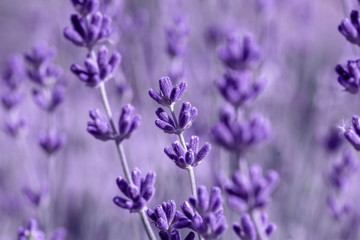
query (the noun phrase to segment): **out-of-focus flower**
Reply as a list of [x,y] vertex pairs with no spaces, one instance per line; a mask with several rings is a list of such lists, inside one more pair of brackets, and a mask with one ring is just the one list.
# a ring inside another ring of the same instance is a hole
[[355,94],[359,92],[360,84],[360,59],[359,59],[352,61],[348,61],[346,66],[344,67],[340,65],[337,65],[335,69],[338,75],[338,81],[345,89],[347,91],[350,93]]
[[13,137],[14,137],[18,136],[22,129],[23,130],[25,128],[26,124],[25,118],[18,116],[15,117],[7,117],[5,121],[5,131],[10,135]]
[[41,147],[47,154],[51,155],[55,153],[61,149],[65,143],[66,139],[64,135],[59,133],[55,128],[53,128],[45,133],[41,134],[39,138],[39,143]]
[[73,64],[71,67],[71,71],[82,81],[86,83],[87,86],[94,87],[98,86],[102,82],[109,80],[114,72],[120,64],[121,60],[121,55],[115,51],[109,58],[109,54],[108,49],[103,45],[99,50],[97,54],[92,56],[90,54],[87,58],[84,63],[85,67],[83,67],[77,64]]
[[259,47],[251,35],[245,35],[241,41],[240,37],[232,33],[227,39],[226,44],[219,49],[219,57],[223,64],[229,68],[235,70],[243,70],[248,68],[257,63],[261,60],[262,55],[261,51]]
[[21,92],[17,91],[11,91],[4,93],[1,97],[2,103],[5,109],[9,111],[10,110],[14,108],[19,105],[19,104],[23,98],[23,94]]
[[149,94],[151,98],[152,98],[158,103],[161,105],[168,107],[172,106],[175,103],[181,99],[184,94],[187,87],[187,86],[186,82],[181,82],[180,85],[177,85],[173,87],[172,83],[169,77],[162,77],[159,81],[159,86],[160,90],[159,93],[152,89],[149,90]]
[[174,19],[174,20],[171,26],[170,26],[166,29],[167,51],[169,55],[173,58],[184,54],[186,50],[188,37],[189,33],[189,27],[184,16],[179,16]]
[[225,216],[223,214],[223,209],[222,204],[223,202],[220,188],[216,187],[213,187],[209,196],[205,186],[200,186],[197,190],[198,197],[196,200],[193,196],[189,198],[189,202],[184,202],[181,204],[181,208],[184,214],[191,222],[190,228],[200,234],[205,240],[212,239],[217,239],[224,233],[228,226],[226,220]]
[[269,138],[271,134],[271,126],[269,121],[265,118],[260,115],[256,115],[252,117],[249,121],[245,121],[240,123],[236,121],[236,115],[233,109],[224,108],[220,114],[220,122],[218,123],[212,128],[211,133],[212,137],[216,143],[227,149],[231,151],[238,152],[243,152],[247,150],[252,147],[256,146]]
[[338,198],[333,195],[329,195],[326,200],[327,200],[327,204],[329,208],[330,212],[332,216],[335,220],[339,220],[343,218],[353,211],[351,207],[348,203],[344,202],[341,202]]
[[7,87],[12,90],[18,89],[22,82],[24,81],[25,77],[25,68],[24,64],[23,59],[20,55],[14,55],[10,57],[9,56],[6,67],[3,73],[3,79]]
[[343,156],[340,162],[334,163],[328,176],[328,180],[332,187],[338,190],[340,190],[344,188],[349,180],[349,179],[356,171],[358,167],[357,163],[354,158],[351,154],[350,152],[344,152]]
[[[234,223],[233,228],[234,231],[238,237],[242,240],[256,240],[257,238],[257,233],[255,224],[248,213],[246,213],[242,215],[240,219],[240,223]],[[262,214],[261,217],[261,223],[265,232],[266,236],[269,237],[276,229],[276,225],[272,223],[268,225],[268,219],[266,214]]]
[[225,188],[229,196],[229,202],[232,207],[237,211],[242,212],[251,211],[258,208],[262,208],[269,204],[271,200],[271,194],[274,190],[278,183],[279,179],[278,173],[272,170],[268,171],[264,177],[263,175],[262,168],[257,165],[253,165],[250,169],[249,176],[245,175],[239,171],[235,172],[233,175],[231,184]]
[[162,108],[158,108],[156,112],[156,115],[160,118],[155,121],[156,125],[166,133],[173,134],[179,134],[190,127],[191,126],[193,121],[196,117],[198,113],[196,108],[191,106],[192,105],[188,102],[184,102],[182,105],[179,115],[178,119],[172,119]]
[[336,151],[340,148],[343,143],[343,138],[342,138],[338,128],[336,127],[331,127],[328,131],[326,135],[323,139],[323,144],[324,146],[327,151],[332,152]]
[[121,197],[116,195],[113,199],[114,203],[121,208],[128,209],[132,212],[137,212],[141,211],[144,207],[152,198],[155,192],[155,188],[154,185],[156,176],[154,172],[149,172],[144,179],[141,176],[141,171],[136,168],[132,171],[131,177],[132,179],[132,183],[127,182],[126,180],[119,176],[116,181],[118,187],[123,194],[126,198]]
[[85,16],[89,14],[94,13],[98,8],[100,4],[98,0],[71,0],[75,9],[80,15]]
[[54,112],[57,107],[64,101],[65,95],[65,87],[61,85],[55,85],[51,90],[41,89],[35,89],[33,90],[33,94],[34,100],[38,107],[46,111],[50,112]]
[[344,135],[345,137],[348,141],[355,149],[355,150],[360,151],[360,120],[359,116],[354,115],[352,118],[352,126],[349,127],[345,130]]
[[236,108],[251,100],[253,100],[264,90],[266,83],[266,79],[259,79],[257,82],[253,81],[253,75],[249,72],[241,72],[228,71],[223,77],[219,79],[217,85],[220,92],[225,99],[227,101],[232,104]]
[[201,163],[203,159],[207,156],[211,149],[211,147],[210,143],[205,143],[205,144],[199,151],[199,137],[195,136],[192,136],[189,143],[186,143],[187,149],[185,150],[181,145],[179,141],[175,141],[172,145],[171,147],[167,147],[163,150],[169,158],[174,161],[174,162],[177,166],[181,168],[186,169],[190,166],[194,167]]
[[71,17],[71,21],[72,27],[66,27],[64,30],[64,37],[70,41],[74,44],[78,46],[82,46],[86,47],[91,50],[95,45],[103,43],[110,37],[112,31],[111,26],[111,19],[110,17],[99,12],[89,13],[95,10],[92,5],[92,9],[87,8],[87,9],[81,7],[81,10],[88,14],[87,16],[83,16],[74,14]]
[[350,43],[355,44],[360,46],[360,38],[359,34],[360,26],[360,20],[358,11],[354,10],[352,10],[352,12],[350,14],[350,19],[346,18],[344,19],[338,27],[338,29],[340,32]]
[[28,239],[35,240],[45,240],[45,235],[38,227],[37,221],[33,219],[31,220],[30,220],[27,226],[28,227],[20,227],[18,231],[18,240],[30,240]]

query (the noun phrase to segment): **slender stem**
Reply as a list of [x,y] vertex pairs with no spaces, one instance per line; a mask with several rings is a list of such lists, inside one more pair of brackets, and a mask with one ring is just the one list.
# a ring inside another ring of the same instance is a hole
[[[105,85],[102,81],[99,86],[101,99],[106,112],[107,117],[113,132],[114,133],[116,134],[117,132],[112,116],[112,113],[110,105],[108,99],[106,91]],[[123,171],[124,171],[125,177],[126,179],[129,184],[133,184],[128,164],[126,157],[125,152],[121,143],[122,142],[115,141],[115,143],[118,153]],[[151,227],[145,212],[146,208],[145,206],[139,213],[140,214],[143,225],[150,240],[156,240],[156,238]]]
[[250,213],[250,215],[255,226],[259,240],[268,240],[268,238],[264,232],[264,228],[263,230],[262,225],[259,221],[258,216],[256,210],[252,210]]

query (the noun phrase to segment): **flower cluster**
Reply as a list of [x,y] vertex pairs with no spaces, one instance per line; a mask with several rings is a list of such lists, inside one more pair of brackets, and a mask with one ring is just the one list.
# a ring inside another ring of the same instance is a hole
[[101,82],[105,82],[111,78],[115,70],[119,67],[121,60],[121,55],[115,51],[109,58],[109,52],[106,46],[101,46],[99,49],[97,54],[89,54],[84,63],[85,68],[77,64],[73,64],[71,67],[71,71],[82,81],[86,83],[86,85],[90,87],[94,87],[98,86]]
[[98,10],[99,4],[99,0],[86,0],[82,1],[76,0],[72,0],[73,4],[78,14],[73,14],[71,17],[71,21],[72,27],[68,27],[64,29],[64,37],[76,45],[85,47],[91,50],[95,46],[99,44],[104,43],[110,36],[112,31],[111,28],[111,17],[104,15]]
[[15,138],[19,134],[20,130],[25,127],[25,120],[17,111],[17,106],[22,102],[23,98],[22,84],[25,78],[25,68],[21,56],[17,55],[14,55],[9,58],[5,69],[3,73],[3,80],[4,84],[3,91],[1,94],[1,99],[3,107],[7,111],[7,115],[5,119],[5,128],[7,133]]
[[274,190],[278,183],[279,179],[278,173],[272,170],[267,172],[265,176],[263,176],[262,168],[257,165],[253,165],[250,169],[248,177],[239,171],[235,172],[232,178],[232,183],[225,187],[226,191],[229,196],[229,202],[232,207],[236,210],[240,212],[250,212],[255,209],[262,208],[266,206],[270,203],[271,199],[271,194]]
[[359,30],[360,22],[359,13],[357,10],[353,10],[350,14],[350,19],[344,19],[338,27],[338,29],[340,32],[350,43],[355,44],[360,46],[360,39]]
[[137,212],[141,211],[152,198],[155,192],[155,188],[154,185],[156,176],[155,173],[151,172],[148,173],[145,178],[141,177],[141,171],[136,168],[132,171],[130,182],[119,176],[116,180],[117,185],[120,190],[126,198],[121,197],[116,195],[113,199],[114,203],[121,208],[128,209],[132,212]]
[[[254,223],[249,214],[246,213],[242,215],[240,219],[240,223],[234,223],[233,227],[234,231],[239,238],[239,239],[244,240],[256,240],[257,238],[257,234],[256,227]],[[261,217],[261,224],[265,230],[265,233],[268,238],[276,229],[276,225],[272,223],[268,224],[267,216],[268,215],[264,214]]]
[[355,94],[359,92],[360,84],[360,59],[359,59],[352,61],[353,60],[348,61],[346,66],[344,67],[340,65],[335,66],[335,71],[337,72],[338,76],[338,81],[340,85],[344,87],[346,91],[350,93]]
[[130,104],[125,104],[122,108],[118,123],[118,133],[115,128],[114,130],[109,122],[108,118],[101,113],[99,109],[90,110],[89,114],[91,119],[87,125],[87,131],[91,134],[96,138],[103,141],[114,140],[119,143],[125,139],[129,138],[133,131],[137,129],[140,123],[141,119],[140,115],[134,115],[134,111],[135,111],[134,107]]
[[197,232],[202,237],[206,240],[213,239],[217,239],[224,233],[228,226],[226,220],[225,216],[223,214],[223,208],[222,206],[223,202],[220,188],[216,187],[213,187],[209,196],[205,186],[200,186],[197,190],[198,199],[193,196],[189,198],[189,202],[184,202],[181,204],[181,208],[185,216],[189,219],[191,223],[190,228]]
[[186,149],[184,149],[179,141],[175,141],[172,145],[171,147],[166,147],[164,150],[165,154],[172,160],[173,160],[176,165],[181,168],[186,169],[190,166],[194,167],[201,163],[203,159],[207,156],[211,149],[211,147],[210,143],[205,143],[203,147],[199,150],[199,137],[195,136],[192,136],[189,143],[186,143]]
[[158,92],[152,89],[149,90],[149,94],[151,98],[155,100],[158,104],[168,107],[173,106],[176,102],[180,100],[184,94],[186,90],[187,86],[186,82],[183,82],[173,87],[172,83],[169,77],[162,77],[159,81],[159,85],[160,91]]
[[220,114],[220,122],[216,124],[213,128],[211,132],[212,137],[216,143],[229,150],[235,152],[243,153],[250,148],[256,146],[266,140],[271,136],[271,126],[268,120],[260,115],[254,115],[249,121],[239,122],[236,121],[236,115],[233,109],[224,108]]

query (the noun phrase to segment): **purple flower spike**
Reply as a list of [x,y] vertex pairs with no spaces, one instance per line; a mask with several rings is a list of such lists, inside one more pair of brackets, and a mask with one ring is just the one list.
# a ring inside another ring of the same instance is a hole
[[347,92],[348,91],[350,93],[355,94],[359,92],[360,84],[360,59],[359,59],[352,61],[348,61],[346,66],[344,67],[340,65],[337,65],[335,69],[338,75],[338,80],[339,84],[343,86]]
[[169,77],[162,77],[159,81],[159,85],[160,89],[159,93],[152,89],[149,90],[149,94],[151,98],[152,98],[158,103],[161,105],[168,107],[172,106],[175,103],[181,99],[184,94],[186,90],[187,86],[186,82],[182,82],[177,87],[177,85],[173,87],[171,80]]
[[242,240],[255,240],[257,239],[257,235],[255,225],[248,214],[247,213],[242,215],[240,220],[240,224],[235,222],[233,226],[233,229],[237,236]]
[[223,64],[229,68],[235,70],[244,70],[250,67],[254,64],[259,62],[261,60],[262,54],[259,47],[251,35],[247,35],[243,37],[242,42],[237,35],[233,34],[227,38],[227,42],[223,47],[219,49],[219,57]]
[[[102,43],[106,41],[110,36],[112,31],[111,26],[111,18],[99,12],[95,12],[93,11],[98,7],[95,1],[84,1],[84,3],[89,2],[88,6],[83,5],[78,8],[81,11],[88,14],[87,16],[75,15],[75,14],[71,16],[71,20],[72,28],[68,27],[64,29],[64,37],[70,41],[77,46],[82,46],[86,47],[91,50],[94,46]],[[94,12],[90,14],[90,12]]]
[[163,230],[167,231],[171,226],[173,223],[175,219],[176,209],[176,205],[174,200],[169,200],[167,203],[165,202],[155,207],[154,210],[147,210],[147,214],[152,221],[153,221],[155,225],[159,230]]
[[140,124],[141,120],[141,116],[137,115],[133,116],[134,111],[134,107],[130,104],[126,104],[122,109],[121,115],[120,116],[118,125],[119,129],[119,137],[118,135],[116,139],[119,143],[125,139],[129,138],[132,132],[136,130]]
[[167,45],[167,51],[170,57],[174,58],[174,57],[183,55],[185,52],[187,45],[187,41],[189,33],[189,28],[184,16],[181,16],[174,19],[172,26],[168,27],[166,31]]
[[239,123],[235,121],[235,112],[227,108],[223,108],[222,112],[220,114],[220,122],[213,127],[211,131],[211,135],[215,142],[225,148],[231,151],[240,152],[244,152],[251,148],[256,146],[260,144],[270,138],[271,134],[271,126],[269,121],[265,118],[260,115],[256,115],[252,117],[249,121]]
[[41,147],[47,154],[51,155],[55,153],[61,149],[65,143],[66,139],[64,135],[60,134],[56,129],[52,129],[47,132],[40,135],[39,139],[39,143]]
[[84,63],[85,67],[83,67],[77,64],[73,64],[71,67],[71,71],[82,81],[86,83],[86,85],[92,87],[96,87],[102,82],[109,80],[114,72],[118,67],[121,61],[121,55],[117,52],[115,52],[109,57],[108,49],[103,45],[99,50],[96,56],[88,56]]
[[205,186],[201,186],[197,188],[198,198],[196,200],[193,196],[189,198],[189,203],[184,201],[181,205],[181,208],[184,214],[191,222],[190,228],[197,232],[199,234],[206,240],[209,239],[217,239],[224,233],[228,226],[226,220],[225,216],[223,214],[223,209],[222,204],[223,202],[220,188],[216,187],[213,187],[209,196]]
[[243,174],[239,171],[235,172],[232,178],[232,183],[228,186],[225,187],[226,191],[229,195],[229,202],[232,207],[237,211],[242,212],[251,211],[255,209],[262,208],[269,204],[271,200],[271,194],[274,190],[278,183],[279,179],[278,173],[272,170],[269,170],[264,177],[263,175],[261,167],[257,165],[253,165],[250,170],[250,174],[248,177]]
[[224,99],[230,103],[236,108],[241,106],[245,103],[249,101],[253,100],[264,90],[266,83],[266,79],[260,79],[256,82],[252,82],[253,75],[249,72],[241,72],[228,71],[218,82],[218,88]]
[[35,103],[42,109],[49,112],[54,112],[57,107],[64,101],[65,95],[65,87],[61,85],[56,85],[51,89],[51,93],[45,90],[41,90],[37,89],[33,90],[33,95]]
[[75,9],[80,15],[85,16],[86,16],[96,11],[100,5],[98,0],[71,0]]
[[141,211],[152,198],[155,192],[155,188],[154,185],[156,176],[155,173],[151,172],[148,173],[145,178],[141,178],[141,171],[136,168],[132,172],[132,178],[133,184],[129,183],[124,179],[119,176],[116,180],[117,186],[126,198],[121,197],[116,195],[113,199],[114,203],[121,208],[128,209],[132,212],[137,212]]
[[112,139],[115,139],[115,135],[112,131],[109,123],[107,117],[102,114],[99,109],[93,109],[95,110],[90,110],[89,114],[92,121],[87,122],[87,131],[91,134],[96,138],[100,140],[105,141]]
[[178,141],[174,142],[171,147],[166,147],[164,150],[165,154],[172,160],[173,160],[176,165],[181,168],[186,169],[190,166],[194,167],[201,163],[210,151],[211,147],[210,143],[205,143],[203,147],[199,150],[199,137],[195,136],[192,136],[189,143],[186,143],[187,148],[186,152]]
[[37,221],[33,219],[31,220],[30,220],[26,228],[20,227],[18,231],[18,240],[26,240],[30,239],[35,240],[45,240],[45,235],[38,227]]
[[355,44],[360,46],[360,38],[359,33],[360,27],[359,29],[360,24],[360,20],[358,11],[354,10],[353,10],[350,15],[350,19],[344,19],[338,27],[338,29],[340,32],[350,43]]
[[347,183],[348,183],[349,179],[356,171],[358,167],[358,165],[354,158],[351,154],[350,152],[344,152],[341,162],[338,162],[334,164],[333,165],[330,172],[328,176],[328,180],[332,187],[339,191],[345,188]]

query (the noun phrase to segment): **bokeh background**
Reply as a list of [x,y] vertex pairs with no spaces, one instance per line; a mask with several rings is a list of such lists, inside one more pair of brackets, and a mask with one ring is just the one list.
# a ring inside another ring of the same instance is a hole
[[[339,34],[337,27],[341,20],[360,5],[355,1],[347,1],[345,10],[340,0],[317,1],[307,0],[156,0],[152,1],[138,0],[102,0],[102,10],[113,17],[113,31],[111,48],[119,51],[122,56],[121,66],[114,79],[106,85],[115,117],[119,116],[121,107],[126,103],[131,102],[142,117],[141,126],[124,145],[131,167],[137,166],[144,172],[151,170],[157,173],[156,194],[149,207],[174,198],[177,203],[186,200],[191,193],[186,172],[176,167],[162,152],[175,138],[160,131],[154,124],[157,105],[148,96],[148,88],[158,89],[158,80],[169,72],[171,61],[166,52],[166,29],[179,14],[185,16],[189,29],[188,45],[184,57],[185,79],[189,89],[183,98],[198,108],[199,115],[192,127],[185,135],[198,134],[202,142],[211,141],[210,130],[218,120],[218,112],[224,101],[216,87],[216,81],[225,71],[216,53],[230,32],[253,33],[264,53],[264,61],[260,74],[268,79],[266,90],[256,101],[247,107],[248,111],[260,113],[269,118],[272,124],[272,139],[247,154],[246,158],[251,163],[259,163],[265,169],[274,169],[279,172],[281,181],[273,195],[272,203],[268,209],[270,217],[278,227],[272,239],[359,239],[358,227],[360,210],[356,204],[360,202],[359,173],[354,174],[342,197],[353,207],[354,213],[352,219],[334,220],[327,204],[327,197],[332,190],[325,179],[333,163],[341,160],[343,150],[353,151],[348,143],[344,143],[335,151],[329,151],[325,144],[331,129],[349,125],[352,114],[359,114],[360,105],[359,96],[346,93],[337,82],[334,67],[359,54],[359,49],[354,48]],[[54,210],[53,226],[61,226],[67,229],[69,240],[78,239],[145,239],[139,217],[115,206],[111,200],[118,192],[114,179],[122,173],[116,150],[112,143],[100,142],[89,135],[86,130],[89,109],[102,107],[98,91],[84,86],[69,70],[71,63],[82,63],[86,53],[85,49],[77,48],[63,37],[63,28],[70,25],[69,15],[75,11],[70,1],[48,0],[0,0],[0,67],[4,69],[9,55],[29,53],[33,45],[40,43],[56,47],[57,55],[54,61],[63,68],[63,80],[66,84],[66,100],[56,113],[55,122],[58,128],[66,134],[67,141],[63,149],[56,155],[53,192]],[[34,104],[31,93],[34,84],[26,80],[23,86],[26,98],[17,110],[26,117],[27,128],[16,140],[0,130],[0,239],[15,239],[18,227],[25,224],[31,218],[41,219],[40,212],[29,202],[22,190],[27,186],[36,189],[45,178],[44,170],[48,159],[38,145],[38,136],[46,123],[46,115]],[[214,143],[207,160],[196,168],[197,183],[210,187],[216,183],[219,172],[228,172],[229,154]],[[239,218],[230,208],[224,207],[230,224]],[[235,239],[230,227],[222,239]],[[4,119],[7,112],[2,108],[0,120]],[[358,159],[358,154],[353,152],[354,157]]]

